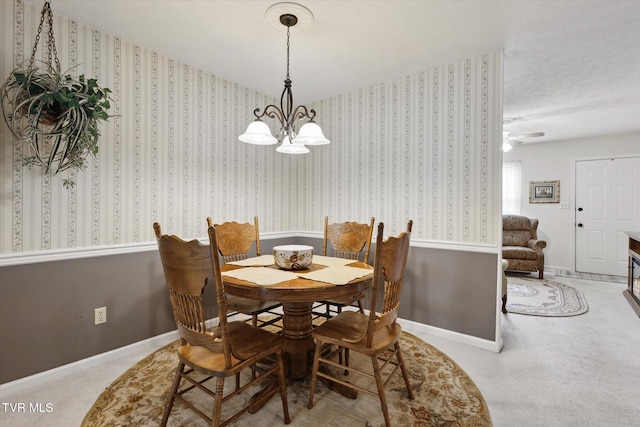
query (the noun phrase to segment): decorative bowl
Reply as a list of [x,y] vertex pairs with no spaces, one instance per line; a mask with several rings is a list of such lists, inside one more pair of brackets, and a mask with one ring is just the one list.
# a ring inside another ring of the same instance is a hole
[[274,262],[280,268],[286,270],[299,270],[304,269],[310,266],[312,262],[314,248],[312,246],[300,245],[283,245],[281,246],[277,246],[273,248]]

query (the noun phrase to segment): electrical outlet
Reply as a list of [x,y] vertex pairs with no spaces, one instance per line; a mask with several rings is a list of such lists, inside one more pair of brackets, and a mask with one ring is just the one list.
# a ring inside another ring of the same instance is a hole
[[95,325],[101,324],[107,322],[107,308],[105,307],[100,307],[102,308],[98,308],[94,309]]

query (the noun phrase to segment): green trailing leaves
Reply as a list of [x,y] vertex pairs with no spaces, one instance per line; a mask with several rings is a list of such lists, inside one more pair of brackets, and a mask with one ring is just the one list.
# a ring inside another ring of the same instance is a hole
[[[71,168],[82,169],[86,166],[85,158],[90,154],[94,155],[98,152],[99,122],[106,121],[111,117],[109,113],[111,89],[99,87],[97,80],[81,75],[76,79],[67,71],[62,74],[44,62],[40,68],[19,68],[13,71],[0,89],[0,97],[3,117],[14,136],[27,144],[28,149],[23,161],[26,166],[40,166],[44,168],[45,173],[55,174]],[[63,181],[65,187],[72,187],[74,183],[68,179]]]

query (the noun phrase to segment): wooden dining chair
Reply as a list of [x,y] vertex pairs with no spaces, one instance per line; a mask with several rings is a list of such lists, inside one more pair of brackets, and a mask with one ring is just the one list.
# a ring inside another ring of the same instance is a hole
[[[252,246],[255,244],[256,256],[261,256],[259,232],[258,217],[254,216],[254,224],[247,223],[227,222],[214,225],[212,219],[208,216],[207,221],[208,227],[215,226],[219,252],[225,263],[247,259]],[[274,310],[281,307],[281,303],[273,301],[263,301],[227,294],[227,306],[230,311],[228,318],[240,313],[251,316],[252,326],[264,327],[278,324],[283,318],[282,313]],[[258,317],[262,314],[270,315],[268,320],[263,320]]]
[[[402,373],[407,390],[409,399],[413,400],[414,396],[410,386],[407,372],[401,352],[399,341],[401,326],[396,322],[408,253],[412,221],[408,221],[406,231],[397,236],[383,240],[383,223],[379,223],[374,259],[374,272],[371,296],[371,308],[368,315],[355,311],[344,311],[315,328],[312,333],[316,344],[313,362],[309,401],[307,406],[310,410],[314,405],[313,400],[318,377],[337,383],[349,388],[379,397],[386,426],[390,426],[388,408],[383,386],[399,367]],[[327,347],[333,345],[371,357],[373,372],[348,366],[348,359],[343,365],[325,356]],[[376,391],[343,380],[331,374],[330,366],[336,367],[371,378],[375,378]],[[381,311],[377,312],[379,286],[384,286],[384,296],[381,306]],[[385,383],[382,380],[382,372],[389,364],[395,368],[386,377]]]
[[[375,218],[372,217],[369,224],[353,222],[348,222],[329,224],[329,219],[325,215],[324,222],[323,255],[328,255],[328,246],[330,245],[333,251],[333,256],[358,261],[368,262],[370,251]],[[353,305],[357,305],[361,313],[365,313],[363,303],[364,293],[351,297],[347,297],[339,299],[319,301],[319,304],[314,307],[314,314],[316,318],[319,317],[331,318],[332,316],[341,312],[343,307]],[[324,308],[324,313],[317,310]],[[364,251],[364,257],[361,258]]]
[[[179,401],[213,426],[223,426],[229,424],[248,411],[256,411],[280,390],[285,425],[290,422],[287,400],[282,348],[284,340],[281,336],[243,322],[227,322],[225,297],[221,277],[215,231],[209,227],[210,245],[203,245],[197,240],[185,241],[176,236],[163,234],[159,223],[153,223],[174,316],[181,342],[177,350],[179,363],[161,423],[165,427],[175,401]],[[222,404],[231,398],[238,397],[235,401],[242,403],[243,392],[253,385],[269,379],[273,384],[262,395],[253,399],[244,399],[245,406],[222,421]],[[202,297],[208,285],[214,286],[219,310],[219,324],[211,330],[206,329]],[[213,398],[211,417],[193,403],[193,396],[188,393],[199,389]],[[236,389],[225,394],[225,378],[236,376]],[[259,375],[245,376],[245,384],[241,385],[240,374],[245,368],[255,369]],[[215,378],[215,387],[208,386],[208,381]]]

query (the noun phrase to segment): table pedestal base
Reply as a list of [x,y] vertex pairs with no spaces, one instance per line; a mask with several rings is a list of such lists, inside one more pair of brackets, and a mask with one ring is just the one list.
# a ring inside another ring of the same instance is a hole
[[[312,335],[313,324],[312,323],[312,309],[313,303],[283,303],[283,309],[284,313],[283,320],[284,326],[283,331],[283,335],[286,340],[283,348],[285,361],[286,377],[293,379],[303,379],[309,375],[312,365],[313,355],[315,348],[315,344]],[[319,376],[319,380],[325,384],[330,390],[335,391],[350,399],[354,399],[358,396],[356,391],[325,379]],[[322,366],[321,370],[326,373],[326,367]]]
[[283,348],[285,355],[285,365],[288,368],[287,377],[294,379],[301,379],[306,377],[310,371],[311,363],[311,359],[315,345],[312,336],[312,314],[311,312],[313,303],[287,303],[282,304],[284,313],[283,320],[283,336],[286,340]]

